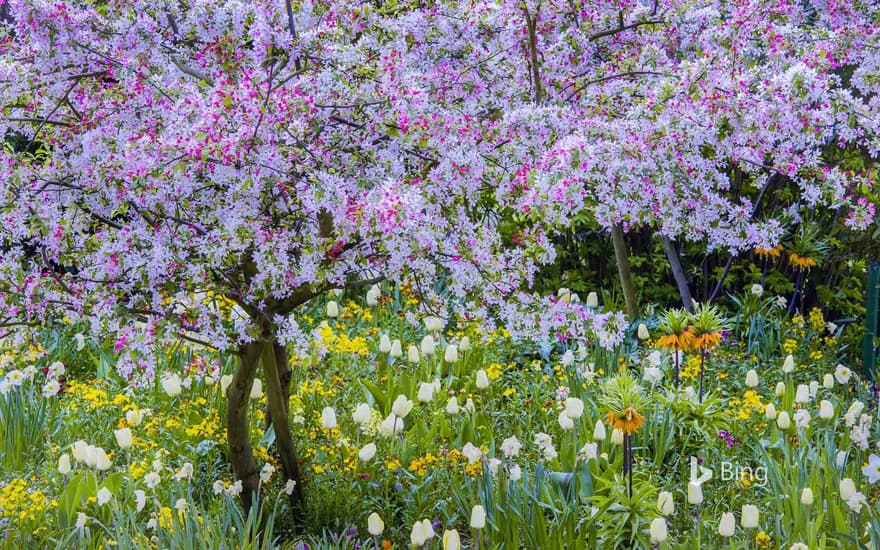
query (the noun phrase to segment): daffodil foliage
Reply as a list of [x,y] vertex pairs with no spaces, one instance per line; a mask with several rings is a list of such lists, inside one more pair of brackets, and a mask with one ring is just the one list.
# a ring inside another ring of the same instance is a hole
[[[742,186],[764,186],[772,176],[786,177],[800,184],[802,204],[838,207],[858,227],[873,217],[873,205],[857,202],[871,175],[845,173],[826,160],[835,147],[878,151],[878,9],[873,2],[648,0],[448,2],[200,1],[157,2],[9,0],[0,61],[1,130],[7,139],[0,161],[2,305],[7,324],[36,324],[53,315],[89,321],[95,332],[115,334],[122,374],[151,376],[150,345],[184,336],[224,350],[266,336],[284,343],[303,339],[292,313],[296,306],[325,291],[392,279],[409,283],[437,308],[454,303],[469,319],[504,322],[516,334],[590,336],[609,346],[621,340],[622,317],[563,300],[531,297],[528,289],[539,265],[553,260],[552,231],[580,215],[606,226],[655,224],[667,236],[700,240],[732,249],[776,245],[785,220],[757,218]],[[730,172],[747,175],[733,186]]]

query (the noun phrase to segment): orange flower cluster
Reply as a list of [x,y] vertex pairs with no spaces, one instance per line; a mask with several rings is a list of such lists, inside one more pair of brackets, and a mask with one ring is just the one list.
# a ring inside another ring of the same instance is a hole
[[627,407],[620,415],[610,412],[605,416],[605,423],[610,425],[614,429],[619,429],[625,434],[632,434],[638,431],[644,421],[644,417],[633,407]]
[[790,252],[788,257],[788,261],[789,265],[795,268],[800,270],[809,269],[817,266],[817,262],[813,259],[809,257],[805,256],[801,256],[794,252]]
[[701,350],[710,350],[719,346],[723,337],[716,331],[709,332],[701,335],[697,335],[692,331],[692,327],[689,328],[680,334],[675,334],[665,335],[659,338],[657,342],[660,346],[670,349],[682,351]]
[[754,250],[756,255],[764,258],[775,259],[780,257],[783,250],[782,244],[780,244],[771,249],[767,249],[758,247]]

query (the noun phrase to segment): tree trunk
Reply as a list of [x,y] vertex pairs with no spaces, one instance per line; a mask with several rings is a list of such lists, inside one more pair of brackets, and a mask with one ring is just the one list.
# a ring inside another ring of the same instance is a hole
[[279,455],[285,480],[293,480],[296,484],[290,498],[290,503],[295,515],[302,517],[304,510],[304,495],[302,489],[302,481],[291,436],[288,409],[290,389],[290,371],[287,359],[287,353],[283,346],[276,341],[271,341],[264,344],[262,359],[263,370],[266,381],[267,397],[268,404],[275,435],[275,442]]
[[262,343],[254,342],[241,346],[241,358],[234,374],[232,382],[227,390],[227,440],[229,451],[229,458],[235,475],[242,483],[241,501],[246,513],[250,511],[259,483],[259,472],[254,459],[249,435],[248,416],[248,406],[250,393],[262,349]]
[[623,231],[620,226],[614,226],[611,231],[612,242],[614,249],[616,262],[621,286],[623,291],[627,313],[630,322],[634,322],[639,316],[639,309],[629,264],[628,257],[628,253]]
[[670,263],[671,269],[681,297],[685,310],[689,312],[693,312],[693,301],[690,292],[685,274],[680,262],[676,248],[673,241],[665,236],[661,236],[665,253]]

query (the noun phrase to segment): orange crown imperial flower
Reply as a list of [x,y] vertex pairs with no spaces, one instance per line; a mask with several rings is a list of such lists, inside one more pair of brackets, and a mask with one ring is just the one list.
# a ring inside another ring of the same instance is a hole
[[660,346],[670,349],[681,350],[689,350],[694,344],[695,335],[690,330],[686,330],[678,334],[668,334],[660,337],[657,342]]
[[719,345],[722,339],[722,337],[720,333],[716,331],[712,331],[701,335],[692,335],[692,346],[696,349],[708,350],[713,349]]
[[771,249],[769,249],[758,247],[754,251],[756,255],[766,258],[772,258],[774,259],[780,257],[783,250],[782,244],[780,244]]
[[606,416],[605,423],[610,425],[614,429],[619,429],[625,434],[632,434],[638,431],[644,421],[644,417],[633,407],[628,407],[620,414],[616,414],[610,411]]
[[809,269],[817,266],[817,262],[813,259],[809,257],[805,256],[801,256],[794,252],[789,253],[788,261],[789,265],[796,268],[801,270],[805,269]]

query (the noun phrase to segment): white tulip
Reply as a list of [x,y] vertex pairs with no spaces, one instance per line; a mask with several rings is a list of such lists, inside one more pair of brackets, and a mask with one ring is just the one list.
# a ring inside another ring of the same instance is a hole
[[166,394],[172,397],[179,395],[182,391],[181,386],[181,380],[178,374],[174,373],[164,375],[161,380],[161,386]]
[[819,415],[821,419],[828,420],[834,417],[834,408],[832,404],[827,400],[821,400],[819,406]]
[[733,536],[735,529],[735,518],[733,513],[727,512],[722,515],[721,521],[720,519],[718,530],[718,534],[725,538]]
[[103,448],[97,447],[96,450],[96,455],[95,468],[100,471],[104,471],[108,470],[113,466],[109,458]]
[[574,428],[574,422],[566,413],[564,410],[559,413],[558,418],[558,422],[560,426],[563,430],[570,430]]
[[335,301],[328,301],[326,305],[326,316],[330,318],[335,318],[339,316],[340,310],[338,303]]
[[458,347],[459,351],[464,352],[468,352],[471,348],[471,342],[469,336],[464,336],[460,339]]
[[687,497],[688,503],[694,505],[700,505],[703,501],[703,496],[701,488],[701,485],[693,481],[690,481],[687,486]]
[[652,543],[659,544],[667,540],[668,534],[666,521],[663,517],[653,519],[650,525],[650,539]]
[[459,357],[458,348],[455,344],[451,344],[446,347],[444,354],[444,361],[451,364],[457,362]]
[[848,478],[845,478],[839,481],[839,490],[841,499],[846,501],[850,499],[856,492],[856,488],[854,483],[852,479]]
[[88,450],[88,444],[82,440],[78,440],[73,443],[72,448],[72,454],[74,459],[78,462],[84,463],[86,461],[86,457]]
[[454,529],[450,530],[445,530],[443,536],[443,550],[461,550],[461,543],[459,533]]
[[584,404],[582,400],[578,398],[574,397],[570,397],[565,400],[565,413],[572,419],[576,419],[583,415],[584,409]]
[[674,498],[672,493],[668,491],[663,491],[659,493],[657,501],[657,511],[663,516],[668,516],[674,513]]
[[335,409],[331,407],[325,407],[322,411],[321,416],[322,424],[322,428],[327,430],[331,430],[337,427],[337,419]]
[[765,418],[768,420],[776,420],[777,416],[777,411],[773,403],[769,403],[765,409]]
[[604,424],[601,420],[597,420],[594,429],[592,437],[594,441],[604,441],[606,437],[606,429]]
[[785,383],[781,381],[779,382],[778,382],[775,388],[775,395],[777,396],[781,396],[785,394],[786,388]]
[[637,330],[637,336],[639,340],[648,340],[650,336],[648,328],[645,323],[639,323]]
[[800,501],[802,505],[807,506],[813,505],[814,500],[813,490],[809,487],[805,487],[801,494]]
[[421,521],[417,521],[413,526],[411,533],[411,542],[414,547],[420,547],[425,544],[427,539],[427,535],[425,532],[423,523]]
[[490,383],[489,379],[485,370],[481,369],[476,373],[476,387],[479,389],[483,389],[488,388]]
[[67,476],[72,470],[71,466],[70,457],[68,454],[64,453],[59,457],[57,470],[61,475]]
[[249,395],[250,399],[258,400],[258,399],[262,398],[263,394],[262,383],[260,378],[254,378],[250,393]]
[[759,511],[756,505],[747,504],[742,506],[741,519],[741,524],[743,528],[750,529],[758,527],[759,517]]
[[425,403],[429,402],[433,399],[435,388],[433,383],[421,383],[417,394],[417,398],[419,402]]
[[391,348],[391,342],[390,338],[386,333],[380,336],[379,351],[382,353],[386,353],[390,352]]
[[486,513],[484,507],[481,505],[473,505],[470,521],[470,526],[475,529],[481,529],[485,527],[486,523]]
[[353,422],[359,425],[363,426],[369,423],[372,416],[372,410],[370,406],[366,403],[360,403],[356,408],[352,415]]
[[430,356],[435,353],[435,343],[432,335],[428,334],[429,335],[424,336],[421,342],[420,348],[423,355]]
[[373,443],[368,443],[358,451],[358,457],[362,462],[366,462],[372,459],[375,455],[377,451],[377,446]]
[[142,423],[144,417],[144,413],[142,409],[132,409],[127,411],[125,415],[125,419],[128,426],[136,427]]
[[446,407],[446,412],[452,415],[460,413],[460,408],[456,397],[454,396],[448,400]]
[[368,531],[371,535],[376,536],[380,536],[384,531],[385,526],[383,521],[379,515],[374,511],[368,518]]
[[406,417],[413,408],[414,405],[412,401],[408,399],[404,395],[400,394],[395,400],[392,405],[392,413],[397,417],[402,419]]
[[788,430],[791,424],[790,417],[787,411],[783,411],[778,414],[777,420],[777,425],[779,429],[784,430]]
[[746,374],[745,381],[746,386],[750,388],[754,388],[758,386],[759,382],[758,373],[753,369],[749,369]]
[[833,389],[835,382],[834,376],[830,373],[826,373],[823,377],[823,387],[826,389]]
[[611,439],[611,443],[614,445],[623,445],[624,439],[624,434],[622,430],[616,428],[612,430]]
[[590,308],[594,308],[598,307],[598,296],[596,292],[590,292],[587,296],[585,303],[586,306]]
[[123,429],[114,430],[114,435],[118,445],[122,449],[129,449],[132,445],[132,434],[130,428],[121,428]]
[[398,339],[394,339],[391,344],[391,347],[389,353],[391,357],[396,359],[401,358],[403,354],[401,341]]
[[795,400],[796,404],[797,403],[803,404],[809,402],[809,387],[804,384],[799,384],[796,389]]
[[414,345],[409,345],[407,352],[407,359],[409,363],[416,364],[420,363],[420,357],[418,348]]
[[783,373],[792,373],[795,369],[794,357],[790,354],[785,357],[782,369]]

